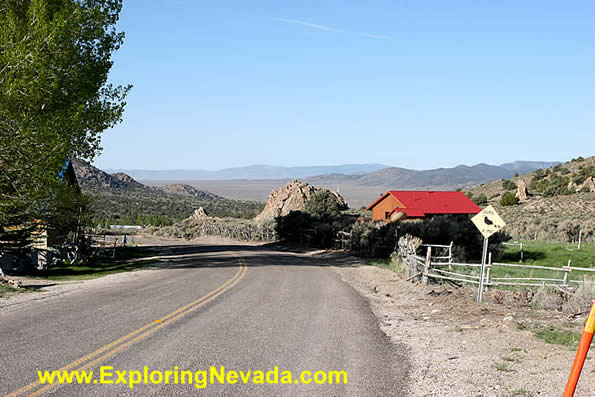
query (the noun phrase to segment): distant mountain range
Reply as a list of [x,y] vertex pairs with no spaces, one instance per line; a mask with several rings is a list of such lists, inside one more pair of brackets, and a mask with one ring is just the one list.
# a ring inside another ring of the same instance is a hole
[[198,170],[109,170],[109,172],[123,172],[141,181],[164,181],[229,180],[306,179],[309,183],[330,184],[341,184],[346,183],[364,186],[391,186],[395,188],[411,187],[454,187],[467,186],[489,182],[503,178],[510,178],[516,173],[528,173],[540,168],[548,168],[560,162],[518,161],[497,166],[482,163],[472,166],[461,165],[450,168],[441,168],[426,170],[416,170],[387,166],[379,164],[353,164],[330,166],[286,167],[259,165],[224,169],[216,171]]
[[547,168],[560,162],[516,162],[496,166],[481,163],[473,166],[460,165],[452,168],[440,168],[421,171],[394,167],[381,169],[373,172],[361,175],[354,175],[336,174],[315,176],[306,179],[309,183],[327,185],[335,184],[339,185],[344,183],[361,186],[376,187],[391,187],[396,189],[407,188],[426,188],[430,189],[464,187],[485,183],[504,178],[511,178],[516,173],[524,173],[533,171],[540,168]]
[[376,171],[388,167],[388,166],[380,164],[345,164],[347,165],[325,166],[287,167],[264,165],[255,165],[222,169],[213,171],[209,170],[187,170],[183,169],[171,170],[147,170],[133,169],[129,170],[119,169],[111,169],[105,170],[110,173],[124,172],[136,179],[141,180],[168,180],[172,181],[187,180],[222,180],[245,179],[249,180],[266,179],[286,179],[303,178],[315,175],[338,173],[349,175],[359,175]]

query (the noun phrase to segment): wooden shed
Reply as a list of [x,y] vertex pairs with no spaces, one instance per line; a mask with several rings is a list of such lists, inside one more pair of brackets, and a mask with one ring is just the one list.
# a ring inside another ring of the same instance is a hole
[[375,221],[383,221],[388,222],[406,219],[418,219],[423,218],[429,215],[444,214],[475,214],[481,211],[481,208],[461,192],[455,191],[401,191],[391,190],[384,194],[367,208],[372,211],[372,219]]

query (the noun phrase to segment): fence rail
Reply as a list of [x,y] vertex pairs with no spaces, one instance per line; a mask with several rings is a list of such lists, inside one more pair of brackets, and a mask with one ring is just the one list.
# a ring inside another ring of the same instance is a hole
[[[569,275],[573,272],[583,273],[587,275],[595,275],[595,268],[587,268],[572,266],[569,259],[568,264],[559,267],[491,262],[491,253],[485,268],[485,276],[483,285],[487,287],[496,286],[526,286],[533,287],[548,286],[562,288],[567,288],[586,283],[595,283],[595,281],[583,280],[570,280]],[[425,245],[426,251],[425,257],[416,254],[406,257],[409,264],[410,279],[420,275],[422,282],[426,283],[431,279],[447,280],[478,285],[481,279],[480,275],[464,273],[456,268],[467,268],[476,271],[481,268],[481,264],[437,261],[435,256],[432,256],[432,249],[437,246]],[[492,277],[492,272],[496,269],[504,269],[506,268],[525,269],[530,276],[536,270],[541,272],[549,271],[555,274],[563,273],[562,278],[547,277],[543,275],[534,277],[524,275],[504,277]],[[438,246],[443,249],[449,246]]]

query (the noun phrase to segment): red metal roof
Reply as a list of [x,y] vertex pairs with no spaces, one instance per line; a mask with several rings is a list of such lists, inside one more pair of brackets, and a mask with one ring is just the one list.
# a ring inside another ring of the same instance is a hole
[[389,191],[367,208],[371,209],[390,194],[403,204],[407,211],[403,211],[408,215],[415,216],[425,216],[420,214],[475,214],[481,211],[481,208],[461,192],[451,191]]

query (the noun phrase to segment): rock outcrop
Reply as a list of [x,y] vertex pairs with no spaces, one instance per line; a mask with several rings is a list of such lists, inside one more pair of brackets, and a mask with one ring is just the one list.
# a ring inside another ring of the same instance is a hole
[[161,187],[161,190],[167,193],[172,194],[195,197],[203,199],[222,199],[222,197],[212,193],[205,191],[200,190],[193,186],[185,184],[169,184]]
[[516,196],[518,197],[520,201],[524,201],[527,200],[529,194],[527,189],[526,184],[523,179],[519,179],[517,182],[517,191]]
[[584,188],[588,189],[589,192],[595,192],[595,184],[593,178],[590,176],[589,176],[582,185],[581,185],[577,187],[577,191],[581,191]]
[[[315,192],[326,190],[322,188],[316,187],[300,181],[295,180],[280,188],[273,190],[262,212],[253,219],[258,223],[266,223],[272,221],[277,217],[286,215],[293,211],[303,211],[306,203],[312,196]],[[340,207],[347,209],[348,207],[346,202],[340,194],[332,192],[338,202]]]
[[194,211],[190,218],[191,219],[195,221],[203,221],[209,217],[207,212],[201,207],[200,207]]
[[109,174],[81,160],[73,159],[72,163],[75,174],[79,184],[83,191],[95,190],[106,191],[126,191],[147,189],[149,188],[138,182],[128,175],[124,173],[119,173]]

